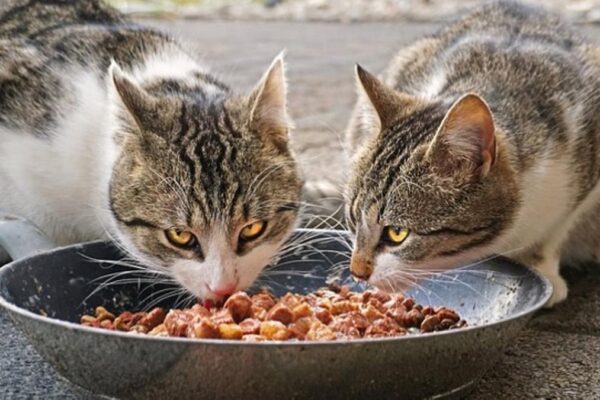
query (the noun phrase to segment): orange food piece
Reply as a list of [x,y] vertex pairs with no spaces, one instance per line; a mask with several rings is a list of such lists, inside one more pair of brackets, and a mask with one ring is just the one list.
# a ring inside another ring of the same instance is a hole
[[285,340],[290,337],[290,333],[287,328],[284,324],[278,321],[262,321],[260,328],[260,335],[268,339],[273,340]]
[[221,339],[235,340],[239,340],[243,337],[243,333],[240,326],[234,323],[233,324],[223,323],[225,324],[220,324],[218,328]]

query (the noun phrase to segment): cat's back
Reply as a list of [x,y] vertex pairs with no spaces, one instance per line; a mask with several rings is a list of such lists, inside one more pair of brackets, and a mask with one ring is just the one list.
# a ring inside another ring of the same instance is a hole
[[521,164],[525,166],[539,154],[546,153],[551,146],[551,151],[565,151],[564,143],[577,141],[583,143],[598,135],[597,128],[600,109],[600,52],[557,16],[538,8],[514,2],[501,1],[485,5],[434,35],[421,40],[401,52],[387,71],[386,82],[399,90],[434,101],[441,101],[450,104],[465,93],[476,92],[489,103],[499,126],[506,127]]
[[406,51],[402,51],[389,69],[387,75],[388,83],[403,91],[429,97],[458,94],[477,89],[480,94],[493,98],[502,96],[504,91],[513,92],[515,88],[537,86],[537,92],[546,90],[568,89],[581,84],[580,80],[589,68],[597,68],[585,52],[587,45],[580,35],[555,15],[538,8],[511,1],[499,1],[482,6],[470,14],[445,28],[436,34],[421,40]]
[[176,43],[168,36],[160,32],[134,24],[116,10],[99,0],[53,1],[10,0],[0,6],[0,124],[10,128],[45,136],[52,131],[58,119],[74,104],[78,103],[77,82],[93,81],[92,90],[104,86],[102,82],[113,59],[124,68],[132,68],[165,49],[176,47]]
[[17,0],[4,0],[0,5],[0,37],[11,38],[22,37],[34,40],[52,32],[66,27],[81,24],[110,24],[121,23],[125,21],[122,15],[112,7],[106,5],[100,0],[45,1]]

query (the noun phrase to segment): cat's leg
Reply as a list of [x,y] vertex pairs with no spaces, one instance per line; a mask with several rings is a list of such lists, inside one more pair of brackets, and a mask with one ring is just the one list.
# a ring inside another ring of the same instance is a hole
[[561,265],[569,267],[578,266],[586,264],[600,264],[600,204],[590,210],[581,217],[570,231],[568,237],[563,246],[561,253]]
[[560,274],[560,252],[561,244],[560,237],[554,237],[542,245],[538,246],[517,257],[519,261],[536,269],[549,280],[553,287],[553,292],[551,297],[544,307],[549,308],[566,299],[568,294],[568,287],[566,282]]
[[531,251],[524,262],[535,267],[550,280],[554,288],[553,295],[546,306],[550,307],[566,299],[568,292],[567,284],[559,273],[560,266],[567,267],[600,262],[600,205],[598,201],[599,187],[592,191],[588,196],[571,215],[553,230],[553,234],[548,237],[543,245]]

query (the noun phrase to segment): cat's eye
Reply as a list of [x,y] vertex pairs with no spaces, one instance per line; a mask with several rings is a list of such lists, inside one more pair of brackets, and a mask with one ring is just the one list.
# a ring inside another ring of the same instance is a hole
[[409,234],[409,230],[405,228],[402,228],[394,226],[388,226],[384,228],[383,240],[389,244],[394,245],[398,245],[402,243],[406,239]]
[[240,235],[240,239],[244,241],[248,241],[253,240],[257,238],[264,232],[267,225],[265,221],[256,221],[247,225],[241,230]]
[[165,235],[171,244],[174,246],[182,248],[193,248],[196,244],[196,238],[194,234],[189,231],[177,229],[178,228],[173,228],[165,230]]

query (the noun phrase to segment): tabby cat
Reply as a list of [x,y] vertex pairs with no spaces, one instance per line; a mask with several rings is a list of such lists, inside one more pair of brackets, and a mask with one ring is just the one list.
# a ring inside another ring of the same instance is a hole
[[58,244],[106,237],[106,231],[140,262],[173,279],[200,298],[216,298],[249,286],[278,250],[295,225],[302,182],[288,142],[290,123],[286,110],[286,86],[282,56],[277,57],[250,95],[237,95],[192,58],[176,41],[162,33],[135,25],[113,9],[96,0],[74,1],[39,1],[11,0],[0,5],[0,188],[0,209],[29,218]]
[[555,290],[548,306],[567,298],[567,286],[559,272],[559,265],[599,261],[600,254],[600,50],[587,42],[557,17],[546,12],[513,2],[496,2],[482,7],[436,34],[422,39],[400,51],[380,80],[357,65],[356,72],[360,95],[346,138],[357,150],[352,176],[347,187],[347,220],[355,238],[351,269],[355,276],[380,285],[399,285],[432,270],[441,270],[467,264],[498,253],[508,255],[535,267],[551,281]]

